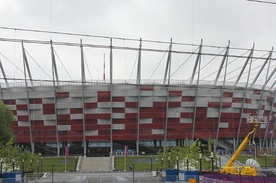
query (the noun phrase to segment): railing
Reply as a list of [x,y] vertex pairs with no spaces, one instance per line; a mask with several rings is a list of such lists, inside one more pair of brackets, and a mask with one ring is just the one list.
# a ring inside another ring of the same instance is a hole
[[212,179],[214,178],[201,177],[200,179],[200,183],[235,183],[233,182],[224,180]]

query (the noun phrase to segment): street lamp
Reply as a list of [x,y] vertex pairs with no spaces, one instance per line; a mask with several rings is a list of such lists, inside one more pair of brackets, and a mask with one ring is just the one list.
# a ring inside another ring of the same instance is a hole
[[39,159],[37,159],[37,173],[39,173]]
[[189,170],[189,162],[188,158],[186,158],[186,162],[187,170]]
[[0,161],[1,165],[1,170],[0,174],[2,174],[3,163],[3,159],[1,157]]
[[267,170],[267,164],[266,153],[264,153],[265,159],[265,167]]
[[76,161],[77,157],[75,157],[75,170],[76,172],[76,168],[77,166]]
[[214,173],[214,166],[213,162],[214,156],[212,151],[211,153],[211,157],[210,155],[211,159],[212,171],[212,173]]
[[151,157],[151,172],[152,170],[152,155]]
[[168,156],[168,166],[169,164],[168,168],[170,169],[170,156]]
[[179,166],[178,155],[176,156],[177,170],[177,180],[179,180]]
[[30,171],[32,171],[32,159],[30,159]]
[[164,158],[162,156],[162,160],[161,171],[163,168]]
[[52,165],[52,183],[53,183],[54,179],[53,180],[54,176],[53,178],[54,170],[54,166],[56,165]]
[[24,174],[24,159],[22,159],[22,171]]
[[200,164],[200,176],[202,173],[202,155],[203,154],[199,153],[199,158],[200,162],[199,160]]
[[42,172],[42,162],[43,158],[41,156],[40,161],[40,172]]
[[13,158],[12,162],[13,160],[12,164],[13,170],[14,173],[15,169],[15,160]]
[[134,174],[135,170],[134,166],[134,162],[132,168],[133,166],[133,183],[134,183],[134,176],[135,178]]

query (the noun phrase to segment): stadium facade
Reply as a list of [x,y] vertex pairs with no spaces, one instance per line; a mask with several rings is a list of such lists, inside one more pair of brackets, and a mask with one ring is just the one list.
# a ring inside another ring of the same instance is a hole
[[[225,77],[220,81],[222,71],[226,66],[229,46],[221,57],[221,62],[215,78],[210,81],[201,81],[199,76],[202,51],[202,43],[199,47],[194,64],[190,80],[170,80],[170,70],[172,50],[172,42],[167,53],[167,62],[163,81],[145,80],[141,79],[141,53],[141,41],[138,50],[137,77],[135,81],[115,81],[112,77],[113,45],[107,46],[110,50],[110,79],[96,82],[88,82],[85,77],[83,55],[81,59],[81,82],[67,82],[59,80],[55,60],[52,42],[50,42],[52,51],[52,74],[54,79],[50,82],[42,81],[38,82],[32,79],[24,47],[22,43],[25,83],[9,83],[3,72],[5,83],[1,88],[1,98],[5,104],[9,106],[15,115],[15,119],[12,127],[15,134],[16,143],[23,144],[29,144],[32,150],[35,151],[36,144],[55,144],[59,155],[62,147],[72,143],[80,143],[85,157],[93,144],[101,144],[106,143],[111,153],[115,152],[116,148],[115,143],[128,144],[135,144],[135,153],[141,153],[141,146],[161,147],[166,145],[182,144],[187,139],[215,139],[216,145],[231,142],[233,150],[247,134],[251,127],[247,122],[249,114],[263,116],[268,119],[266,124],[261,124],[254,137],[254,141],[262,148],[274,150],[275,134],[275,116],[276,108],[275,85],[275,65],[267,76],[265,82],[259,85],[255,83],[264,67],[268,65],[271,55],[264,59],[263,63],[253,81],[240,82],[241,77],[252,58],[253,48],[248,56],[243,57],[243,66],[237,75],[235,82],[226,82]],[[83,53],[83,45],[80,43],[81,53]],[[268,86],[269,81],[272,85]]]

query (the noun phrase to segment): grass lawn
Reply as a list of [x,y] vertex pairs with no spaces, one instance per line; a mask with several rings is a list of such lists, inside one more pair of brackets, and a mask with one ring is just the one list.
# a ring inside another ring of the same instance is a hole
[[[39,172],[51,172],[53,168],[54,173],[55,172],[65,172],[65,158],[63,157],[41,157],[43,158],[39,158],[39,167],[38,165]],[[69,172],[75,171],[75,165],[77,164],[78,158],[75,159],[75,157],[70,157],[66,159],[66,171]]]
[[115,160],[115,170],[120,171],[125,171],[123,170],[130,171],[130,164],[134,163],[134,170],[137,171],[146,171],[157,170],[157,166],[156,157],[154,156],[146,156],[142,155],[144,156],[130,156],[125,158],[123,157],[116,157]]
[[[158,169],[156,160],[156,156],[148,156],[144,155],[146,156],[130,156],[126,158],[122,157],[115,157],[115,170],[118,171],[130,171],[130,166],[133,162],[134,166],[134,170],[137,171],[149,171],[153,170],[153,171]],[[44,158],[39,158],[40,162],[38,168],[39,168],[39,172],[51,172],[53,167],[53,172],[63,172],[65,171],[65,158],[63,157],[42,157]],[[267,164],[267,167],[275,167],[276,169],[276,165],[275,163],[276,157],[274,156],[257,156],[257,162],[262,166],[260,167],[265,167]],[[78,158],[72,157],[70,157],[66,159],[67,160],[66,165],[66,171],[70,172],[74,172],[78,161]],[[236,159],[244,164],[249,157],[248,156],[240,156]],[[255,159],[253,158],[255,157],[250,157],[251,158]],[[170,166],[173,167],[173,165]]]

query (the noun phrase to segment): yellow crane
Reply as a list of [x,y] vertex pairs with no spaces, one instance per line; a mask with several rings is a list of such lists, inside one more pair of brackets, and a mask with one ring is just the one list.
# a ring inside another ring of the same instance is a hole
[[253,126],[253,129],[247,135],[235,152],[229,160],[225,166],[221,167],[220,172],[220,173],[225,174],[231,174],[244,175],[255,176],[257,175],[256,171],[256,167],[246,166],[233,166],[234,163],[237,158],[241,152],[246,146],[251,137],[254,133],[258,127],[260,123],[265,123],[264,119],[263,117],[255,116],[250,116],[248,122],[249,124],[250,122]]

